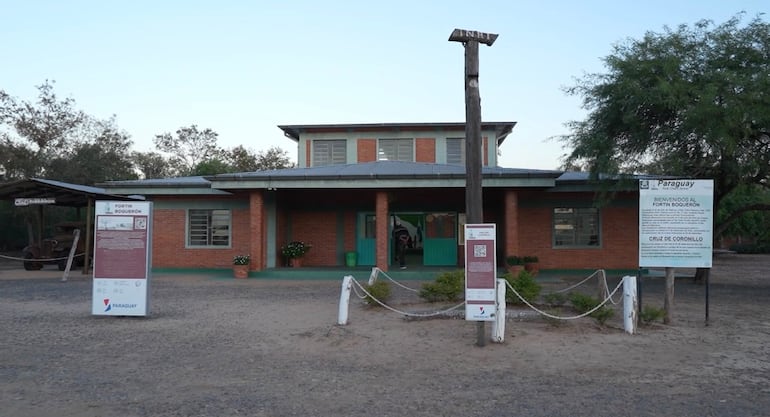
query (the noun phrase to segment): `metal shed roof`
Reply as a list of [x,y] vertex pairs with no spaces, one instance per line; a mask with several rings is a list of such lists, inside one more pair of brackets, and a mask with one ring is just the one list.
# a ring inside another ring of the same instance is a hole
[[31,179],[21,180],[0,184],[0,199],[4,200],[27,199],[53,199],[52,205],[72,207],[87,207],[89,199],[98,200],[145,200],[139,196],[126,196],[107,193],[103,188],[67,183],[54,180],[33,178]]

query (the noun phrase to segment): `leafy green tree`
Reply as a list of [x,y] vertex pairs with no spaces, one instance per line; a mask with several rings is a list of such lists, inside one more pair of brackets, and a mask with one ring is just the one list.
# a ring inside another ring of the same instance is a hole
[[64,147],[70,133],[83,122],[84,113],[75,109],[75,101],[71,98],[59,100],[54,91],[54,81],[46,81],[37,87],[39,93],[37,103],[17,100],[5,92],[0,92],[0,120],[10,125],[18,134],[22,138],[35,145],[38,151],[42,151],[50,147]]
[[[753,185],[765,188],[770,187],[770,71],[770,25],[757,16],[744,25],[740,14],[717,26],[707,19],[692,26],[682,25],[675,29],[665,28],[663,33],[648,32],[641,40],[629,40],[614,47],[612,53],[603,59],[608,72],[587,75],[566,91],[570,94],[583,96],[583,107],[589,111],[586,120],[570,122],[571,133],[561,138],[572,151],[565,158],[565,164],[588,165],[593,175],[640,172],[715,179],[715,206],[721,211],[723,199],[737,188]],[[757,210],[770,210],[770,204],[761,200],[744,200],[724,212],[714,230],[715,238],[744,213]]]
[[166,178],[173,175],[172,170],[166,158],[162,154],[155,152],[133,152],[131,157],[133,161],[135,169],[139,171],[140,175],[143,179],[162,178]]
[[251,150],[239,145],[225,152],[225,157],[231,168],[230,172],[251,172],[256,171],[289,168],[293,167],[294,165],[289,158],[287,152],[279,147],[274,146],[262,151],[255,153]]
[[139,176],[134,171],[130,153],[132,142],[127,134],[118,128],[114,116],[106,121],[90,120],[88,131],[83,131],[84,137],[77,141],[70,147],[48,157],[46,170],[49,176],[67,182],[90,185],[110,180],[135,179]]
[[176,175],[183,176],[193,175],[196,166],[200,163],[207,160],[218,158],[222,152],[217,143],[218,134],[210,128],[198,130],[198,126],[194,124],[188,127],[180,127],[176,132],[175,136],[169,133],[165,133],[160,135],[155,135],[154,142],[158,149],[164,152],[171,154],[169,158],[169,163],[174,170]]
[[196,165],[190,175],[201,176],[214,175],[219,174],[233,172],[232,167],[224,161],[220,159],[210,159],[203,161]]
[[257,157],[257,170],[270,170],[290,168],[295,166],[288,156],[288,152],[276,146],[274,146],[262,151],[258,152]]
[[54,92],[54,82],[46,80],[43,84],[37,86],[38,92],[37,102],[33,102],[17,99],[0,89],[0,124],[6,127],[7,131],[3,133],[0,171],[5,179],[17,179],[28,177],[48,176],[45,170],[48,155],[72,146],[74,133],[83,123],[85,117],[84,113],[76,109],[74,99],[70,98],[60,100]]

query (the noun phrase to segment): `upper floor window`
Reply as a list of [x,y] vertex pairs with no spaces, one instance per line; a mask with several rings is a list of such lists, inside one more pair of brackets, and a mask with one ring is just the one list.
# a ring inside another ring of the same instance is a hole
[[446,138],[446,164],[465,164],[465,142],[464,138]]
[[410,162],[414,162],[414,144],[413,139],[379,139],[378,144],[378,160],[403,161]]
[[339,165],[347,163],[346,159],[347,151],[346,147],[347,141],[343,139],[341,140],[313,140],[312,145],[313,145],[312,164],[314,166]]
[[553,215],[553,243],[554,247],[596,247],[600,246],[599,231],[599,210],[596,208],[554,208]]
[[231,231],[231,214],[230,210],[220,209],[190,209],[188,212],[187,245],[191,247],[198,246],[214,246],[221,247],[230,245]]

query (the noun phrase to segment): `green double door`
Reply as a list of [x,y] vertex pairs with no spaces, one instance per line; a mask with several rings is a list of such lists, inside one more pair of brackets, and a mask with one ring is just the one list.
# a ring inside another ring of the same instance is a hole
[[[394,254],[396,249],[392,232],[395,226],[399,222],[409,231],[410,239],[405,257],[407,265],[418,266],[457,266],[458,234],[457,212],[397,212],[390,215],[388,221],[389,264],[396,264]],[[357,237],[358,264],[375,266],[376,261],[376,231],[375,224],[376,216],[372,213],[360,213],[358,218]]]

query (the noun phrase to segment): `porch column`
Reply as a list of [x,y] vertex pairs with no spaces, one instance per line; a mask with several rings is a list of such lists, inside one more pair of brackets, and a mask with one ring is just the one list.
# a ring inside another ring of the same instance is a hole
[[389,209],[388,200],[388,193],[384,191],[378,191],[376,195],[376,218],[375,222],[376,232],[376,266],[383,271],[388,271],[388,246],[389,242],[388,221],[388,213]]
[[266,245],[265,232],[265,209],[264,198],[261,190],[254,190],[250,192],[249,205],[249,225],[250,229],[249,240],[249,249],[251,256],[250,270],[259,271],[264,269],[266,265],[266,253],[265,249]]
[[504,198],[504,209],[505,235],[505,257],[515,255],[520,256],[518,220],[518,195],[516,191],[512,190],[506,190]]

